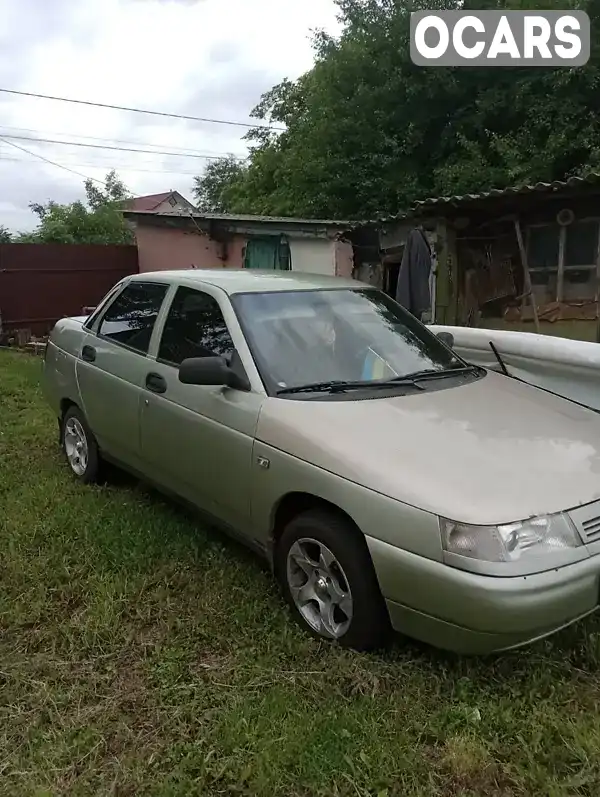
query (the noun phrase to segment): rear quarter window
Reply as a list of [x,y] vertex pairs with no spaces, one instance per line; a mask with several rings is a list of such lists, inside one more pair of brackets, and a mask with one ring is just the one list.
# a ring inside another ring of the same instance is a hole
[[112,302],[104,314],[98,328],[98,335],[141,353],[146,354],[148,350],[154,326],[169,286],[159,283],[130,282],[125,288]]

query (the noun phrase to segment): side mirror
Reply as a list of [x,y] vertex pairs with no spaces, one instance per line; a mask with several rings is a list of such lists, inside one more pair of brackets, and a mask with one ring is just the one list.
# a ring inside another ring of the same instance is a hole
[[220,356],[189,358],[182,361],[179,367],[179,381],[186,384],[209,386],[226,386],[241,390],[249,390],[250,386],[246,377],[239,374],[239,369],[230,367],[225,359]]
[[450,348],[453,348],[454,344],[454,338],[451,332],[442,331],[435,334],[444,344]]

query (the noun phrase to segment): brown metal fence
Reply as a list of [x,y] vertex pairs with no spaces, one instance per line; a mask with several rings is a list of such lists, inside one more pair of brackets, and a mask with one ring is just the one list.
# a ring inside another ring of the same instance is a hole
[[7,332],[19,329],[26,329],[39,336],[47,333],[59,318],[69,315],[80,315],[84,307],[96,305],[111,287],[123,277],[138,272],[138,260],[137,247],[132,245],[11,244],[0,244],[0,312],[2,331]]

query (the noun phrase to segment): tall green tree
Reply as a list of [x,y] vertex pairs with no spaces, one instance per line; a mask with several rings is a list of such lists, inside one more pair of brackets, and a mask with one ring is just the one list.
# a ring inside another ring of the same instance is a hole
[[[248,166],[241,174],[225,175],[219,189],[230,211],[344,218],[366,218],[400,211],[417,199],[435,195],[459,194],[516,184],[563,179],[600,165],[600,101],[599,0],[560,3],[560,7],[587,9],[592,22],[593,43],[591,60],[583,68],[471,68],[417,67],[411,62],[409,51],[410,11],[422,9],[454,9],[483,6],[469,0],[414,0],[409,7],[406,0],[337,0],[343,32],[336,38],[321,32],[315,36],[315,67],[295,81],[285,80],[263,96],[253,113],[256,118],[286,128],[283,133],[269,133],[257,128],[248,137],[252,145]],[[485,8],[534,8],[543,5],[532,0],[486,0]]]
[[38,224],[34,231],[20,236],[17,242],[92,244],[127,244],[133,242],[134,237],[122,214],[123,202],[131,197],[125,186],[113,170],[107,174],[104,185],[99,186],[89,179],[84,182],[86,202],[78,201],[68,204],[61,204],[51,201],[45,204],[34,203],[30,204],[31,211],[38,217]]
[[209,213],[219,213],[226,212],[232,201],[231,192],[232,186],[242,181],[245,175],[245,165],[240,159],[233,155],[209,161],[202,175],[194,177],[194,186],[192,190],[199,211]]
[[8,229],[4,226],[0,224],[0,243],[9,243],[13,240],[12,235]]

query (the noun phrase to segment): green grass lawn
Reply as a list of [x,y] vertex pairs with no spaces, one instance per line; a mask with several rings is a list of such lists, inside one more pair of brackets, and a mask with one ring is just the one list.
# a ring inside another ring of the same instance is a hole
[[0,351],[0,795],[45,795],[264,795],[270,797],[456,795],[600,795],[600,636],[595,618],[530,649],[490,659],[462,659],[399,640],[385,655],[357,655],[311,641],[293,624],[265,568],[252,555],[216,532],[208,531],[174,505],[125,477],[102,488],[77,485],[59,455],[56,422],[45,406],[38,386],[40,360]]

